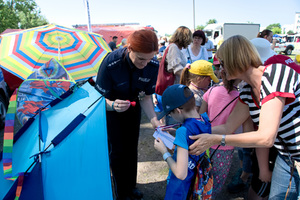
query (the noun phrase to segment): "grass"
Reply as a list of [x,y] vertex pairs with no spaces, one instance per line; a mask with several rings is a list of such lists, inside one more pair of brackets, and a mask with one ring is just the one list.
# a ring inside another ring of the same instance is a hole
[[288,56],[291,58],[294,62],[295,56],[295,54],[292,54]]

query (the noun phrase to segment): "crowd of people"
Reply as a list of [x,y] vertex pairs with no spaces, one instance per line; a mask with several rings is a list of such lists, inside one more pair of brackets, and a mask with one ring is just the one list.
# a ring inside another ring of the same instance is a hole
[[[257,37],[251,41],[240,35],[233,36],[223,42],[217,51],[203,31],[197,30],[192,33],[190,29],[184,26],[179,26],[169,40],[162,38],[158,39],[152,30],[139,30],[131,33],[123,47],[118,49],[114,43],[110,45],[113,51],[104,58],[98,73],[95,87],[106,99],[107,128],[110,164],[117,200],[142,199],[143,195],[136,186],[138,142],[141,113],[142,108],[155,129],[175,123],[181,124],[178,129],[165,129],[175,136],[174,149],[170,152],[160,138],[154,140],[154,147],[160,152],[170,168],[165,199],[188,199],[190,184],[195,173],[194,167],[204,154],[213,155],[210,159],[212,165],[213,187],[209,199],[217,199],[223,187],[232,192],[240,191],[250,184],[247,196],[249,200],[264,199],[299,199],[300,183],[299,179],[300,161],[299,137],[300,133],[300,79],[297,58],[294,63],[288,56],[280,57],[273,51],[272,40],[273,33],[268,30],[259,33]],[[174,77],[173,83],[160,95],[155,93],[160,66]],[[235,147],[238,147],[241,163],[241,168],[228,186],[224,184],[229,172]],[[133,100],[137,104],[132,107]]]

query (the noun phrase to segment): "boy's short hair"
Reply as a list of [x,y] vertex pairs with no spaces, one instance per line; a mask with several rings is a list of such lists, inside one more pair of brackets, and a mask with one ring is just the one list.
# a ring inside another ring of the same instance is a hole
[[179,84],[174,84],[176,85],[169,86],[164,92],[162,96],[162,103],[163,111],[159,114],[158,119],[160,119],[164,117],[164,116],[168,114],[175,109],[180,107],[188,111],[194,108],[195,108],[195,101],[193,92],[185,85]]

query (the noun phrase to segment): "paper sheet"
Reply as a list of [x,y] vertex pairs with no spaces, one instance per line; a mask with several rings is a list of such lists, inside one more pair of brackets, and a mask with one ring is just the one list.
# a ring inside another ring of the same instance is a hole
[[163,131],[159,128],[157,128],[153,135],[153,137],[157,139],[159,137],[163,142],[167,148],[172,149],[173,147],[173,143],[175,139],[176,138],[167,132]]

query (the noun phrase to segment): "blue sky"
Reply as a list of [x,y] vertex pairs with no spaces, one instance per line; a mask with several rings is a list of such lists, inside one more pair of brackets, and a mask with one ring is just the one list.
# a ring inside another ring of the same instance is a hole
[[[90,14],[91,24],[121,23],[140,23],[140,25],[152,25],[162,35],[165,33],[172,34],[178,26],[184,25],[193,29],[193,0],[126,0],[89,0]],[[262,28],[274,23],[279,23],[282,25],[289,24],[293,24],[295,20],[295,12],[300,12],[300,0],[204,0],[194,0],[195,4],[195,25],[205,25],[209,19],[216,19],[218,23],[228,22],[232,23],[239,22],[251,22],[261,24]],[[71,27],[73,25],[87,23],[87,14],[84,0],[35,0],[40,8],[42,13],[50,23]]]

